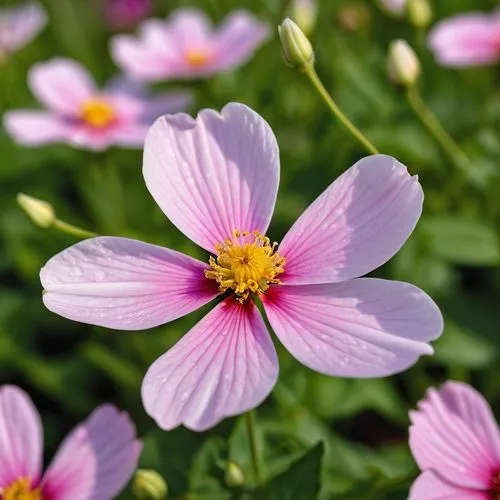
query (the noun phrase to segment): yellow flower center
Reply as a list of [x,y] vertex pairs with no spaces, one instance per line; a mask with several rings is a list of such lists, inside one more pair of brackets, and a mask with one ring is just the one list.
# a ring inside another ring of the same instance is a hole
[[89,125],[98,128],[102,128],[107,126],[115,119],[115,113],[112,106],[106,101],[99,99],[91,99],[82,105],[81,114],[81,118]]
[[188,64],[196,68],[201,68],[209,62],[210,58],[210,54],[207,50],[197,49],[192,49],[185,52],[184,56]]
[[0,490],[0,500],[43,500],[42,494],[40,488],[32,488],[32,482],[30,478],[26,477],[23,477],[18,479],[2,490]]
[[210,257],[209,262],[212,269],[205,271],[205,277],[216,280],[219,285],[219,291],[224,292],[231,290],[237,295],[237,299],[241,304],[247,299],[250,293],[264,292],[268,289],[270,284],[279,284],[278,275],[284,272],[285,259],[276,252],[277,243],[271,244],[269,239],[256,231],[252,233],[235,230],[232,239],[226,239],[223,243],[216,245],[217,257]]

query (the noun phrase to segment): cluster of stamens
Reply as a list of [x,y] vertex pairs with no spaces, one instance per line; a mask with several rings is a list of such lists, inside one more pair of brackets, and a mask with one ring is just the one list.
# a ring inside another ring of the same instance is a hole
[[40,488],[33,488],[31,479],[27,477],[23,477],[18,479],[2,490],[0,487],[0,500],[43,500],[42,494]]
[[81,109],[81,119],[89,125],[95,128],[105,128],[115,120],[115,112],[112,106],[108,102],[103,99],[91,99],[84,103]]
[[248,298],[250,293],[264,292],[268,289],[270,284],[278,284],[282,282],[276,277],[284,272],[285,259],[276,252],[277,242],[271,244],[270,239],[255,231],[251,232],[234,230],[232,239],[226,239],[223,243],[216,245],[217,257],[210,257],[209,262],[211,269],[205,271],[205,277],[216,280],[222,293],[232,290],[241,304]]

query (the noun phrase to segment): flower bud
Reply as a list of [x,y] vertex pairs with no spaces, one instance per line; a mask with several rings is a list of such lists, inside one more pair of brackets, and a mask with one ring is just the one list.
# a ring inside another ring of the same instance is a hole
[[225,468],[225,480],[226,484],[230,487],[240,487],[244,485],[245,479],[244,474],[240,466],[236,462],[232,461],[228,461]]
[[311,34],[313,31],[316,24],[318,6],[317,4],[317,0],[292,0],[290,12],[292,17],[305,34]]
[[369,9],[364,3],[354,2],[354,3],[345,5],[338,10],[338,19],[341,26],[348,31],[357,32],[367,28],[371,22],[371,14]]
[[420,63],[416,54],[406,41],[402,40],[396,40],[390,43],[387,68],[389,80],[395,85],[405,87],[409,87],[415,84],[420,74]]
[[406,7],[406,15],[408,20],[411,24],[417,28],[421,29],[425,29],[431,23],[433,15],[432,7],[429,0],[407,0]]
[[167,484],[163,477],[155,470],[143,469],[138,469],[134,476],[133,487],[132,485],[134,496],[139,500],[161,500],[167,498],[168,489]]
[[54,208],[50,203],[30,196],[20,192],[17,196],[17,202],[34,224],[45,229],[51,227],[56,219]]
[[314,54],[312,46],[310,42],[298,25],[289,18],[286,18],[278,28],[279,37],[281,42],[283,55],[286,63],[291,66],[300,70],[305,70],[310,66],[314,64]]

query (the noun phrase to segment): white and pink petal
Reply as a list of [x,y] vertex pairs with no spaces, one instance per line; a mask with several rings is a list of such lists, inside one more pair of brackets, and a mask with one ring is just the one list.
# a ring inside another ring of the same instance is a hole
[[74,60],[63,58],[54,58],[48,61],[36,64],[30,69],[29,76],[30,89],[35,96],[46,108],[55,113],[70,117],[78,117],[81,111],[81,107],[86,100],[90,99],[96,94],[97,90],[95,83],[90,74],[84,67]]
[[20,144],[27,146],[35,146],[69,141],[70,132],[68,124],[57,115],[43,111],[19,110],[13,110],[5,113],[3,119],[4,128],[13,139]]
[[309,368],[328,375],[350,377],[376,377],[387,376],[405,370],[416,362],[420,356],[434,353],[429,341],[436,339],[441,333],[443,325],[442,317],[436,305],[424,292],[412,285],[400,282],[365,278],[338,284],[330,284],[274,287],[261,297],[270,323],[277,336],[292,355]]
[[218,69],[226,69],[244,63],[258,47],[262,43],[269,37],[270,33],[269,26],[265,23],[261,21],[248,11],[243,10],[239,10],[229,14],[218,28],[214,41],[217,51],[215,63]]
[[425,471],[418,477],[411,487],[408,500],[490,500],[492,496],[485,490],[481,490],[464,488],[449,482],[440,477],[432,471]]
[[[421,470],[431,469],[448,482],[464,488],[477,489],[488,489],[493,478],[499,471],[498,450],[493,450],[494,442],[489,441],[490,431],[485,429],[478,432],[479,422],[484,423],[487,416],[484,412],[483,403],[476,398],[469,400],[464,405],[463,394],[450,396],[450,384],[444,387],[444,398],[441,391],[433,388],[428,389],[425,399],[419,402],[418,410],[410,412],[411,425],[409,442],[412,453]],[[482,408],[476,407],[474,416],[471,421],[471,406],[479,403]],[[460,405],[460,411],[456,412],[458,405]]]
[[384,264],[400,249],[412,232],[421,214],[423,201],[423,192],[416,176],[410,176],[405,166],[392,157],[384,155],[374,155],[360,160],[337,179],[320,195],[298,219],[282,240],[278,251],[287,261],[282,280],[287,285],[340,282],[361,276]]
[[43,300],[48,309],[68,319],[123,330],[137,330],[151,328],[171,321],[197,309],[214,298],[219,293],[212,282],[204,277],[204,271],[208,266],[186,255],[161,247],[125,238],[109,237],[99,237],[83,241],[61,252],[49,260],[42,269],[40,275],[44,291]]
[[202,110],[195,120],[186,114],[168,115],[157,120],[150,130],[145,143],[143,171],[147,187],[157,203],[170,220],[188,237],[207,250],[213,252],[216,245],[231,237],[234,230],[266,232],[274,208],[279,180],[279,153],[275,136],[266,121],[254,111],[242,104],[230,103],[224,107],[220,114],[211,110]]
[[278,374],[278,359],[269,334],[262,318],[253,302],[249,301],[242,305],[230,297],[219,304],[166,353],[156,360],[146,374],[142,388],[143,403],[146,411],[162,429],[169,430],[182,424],[193,430],[202,431],[214,426],[224,418],[245,412],[259,405],[268,395],[276,382]]
[[3,385],[0,389],[0,491],[15,481],[21,478],[31,478],[33,486],[37,484],[41,475],[43,452],[43,433],[41,421],[38,412],[29,396],[21,389],[15,386]]
[[75,429],[66,437],[44,477],[42,485],[43,496],[54,500],[108,500],[115,497],[126,485],[136,468],[142,445],[136,438],[135,427],[126,413],[121,413],[113,405],[101,405],[91,414],[87,420]]

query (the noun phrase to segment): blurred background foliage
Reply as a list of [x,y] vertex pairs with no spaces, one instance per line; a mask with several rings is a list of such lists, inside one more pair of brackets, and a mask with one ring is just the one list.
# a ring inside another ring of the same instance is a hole
[[[319,0],[319,17],[311,39],[316,50],[318,73],[345,112],[382,152],[395,156],[420,178],[425,194],[424,215],[411,238],[397,256],[373,275],[415,283],[437,300],[445,317],[445,332],[435,346],[436,353],[401,375],[379,380],[346,380],[319,375],[302,366],[279,346],[281,372],[278,386],[257,412],[269,498],[297,500],[320,499],[404,499],[417,470],[407,447],[408,411],[423,395],[426,388],[450,378],[472,382],[500,411],[500,306],[500,234],[500,92],[498,67],[453,71],[438,67],[427,50],[425,36],[403,21],[390,18],[369,1]],[[169,482],[169,498],[200,500],[250,498],[243,487],[234,486],[226,471],[228,459],[241,466],[247,485],[253,482],[247,439],[241,418],[228,419],[202,435],[181,428],[169,433],[159,431],[142,410],[139,391],[145,369],[203,315],[204,310],[149,332],[114,332],[69,321],[48,312],[42,305],[38,271],[48,258],[77,240],[57,232],[34,227],[16,205],[15,196],[21,191],[52,202],[60,218],[102,234],[129,236],[207,258],[169,223],[146,190],[141,173],[142,152],[113,149],[99,154],[58,146],[25,149],[15,144],[0,128],[0,382],[18,384],[30,393],[44,416],[48,457],[64,434],[101,402],[110,401],[130,412],[146,445],[140,465],[157,469]],[[267,119],[276,133],[281,151],[282,177],[278,202],[270,233],[278,242],[295,218],[327,185],[365,153],[331,116],[304,77],[283,64],[275,30],[270,39],[243,68],[201,82],[169,82],[156,88],[190,88],[196,95],[192,113],[203,107],[219,109],[229,101],[245,102]],[[101,83],[117,73],[108,55],[108,39],[113,33],[104,20],[101,0],[44,0],[51,21],[40,37],[0,67],[1,108],[38,107],[25,82],[31,64],[57,56],[73,57],[87,66]],[[424,67],[420,84],[425,101],[472,160],[470,169],[462,172],[453,167],[413,114],[401,94],[387,82],[385,67],[388,43],[395,38],[405,38],[415,47]],[[179,6],[201,6],[217,21],[236,7],[247,7],[275,27],[287,13],[288,0],[157,0],[154,14],[164,16]],[[435,1],[436,20],[463,11],[491,10],[498,5],[494,0]]]

